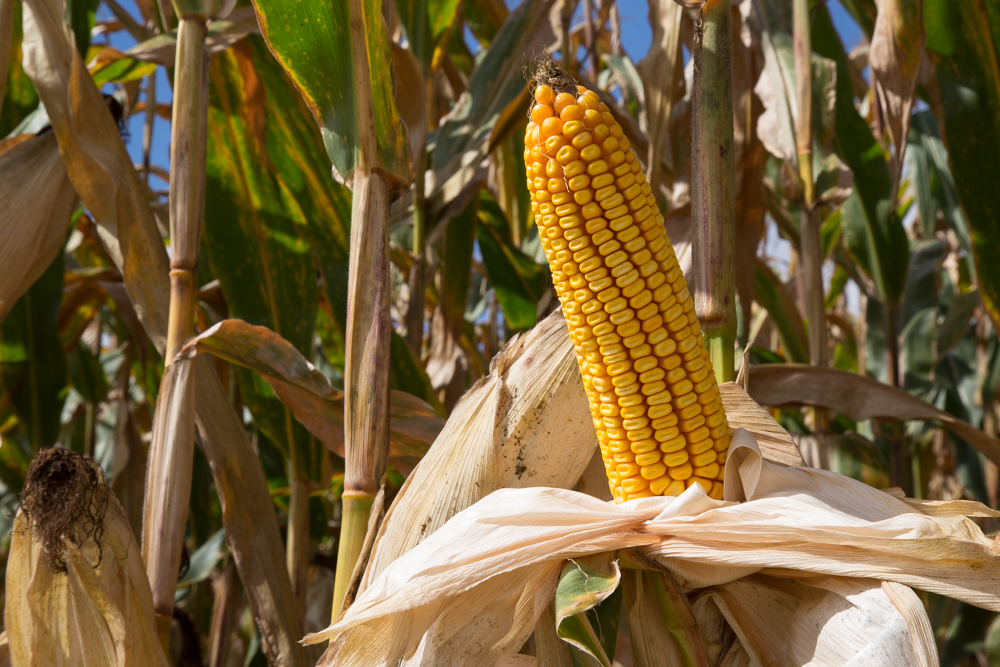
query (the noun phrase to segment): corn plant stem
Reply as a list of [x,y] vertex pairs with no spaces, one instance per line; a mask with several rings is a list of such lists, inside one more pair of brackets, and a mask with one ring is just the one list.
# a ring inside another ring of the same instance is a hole
[[696,30],[694,56],[691,201],[692,205],[692,266],[695,307],[700,321],[715,373],[720,383],[735,379],[734,343],[736,336],[735,287],[735,198],[733,112],[730,0],[707,0],[703,5]]
[[[406,330],[408,347],[419,360],[422,351],[424,320],[425,285],[424,278],[424,258],[426,238],[426,219],[425,176],[427,163],[425,142],[415,159],[414,201],[412,251],[412,262],[408,281],[409,299],[406,316]],[[428,85],[429,92],[432,87]]]
[[333,602],[332,617],[338,617],[367,529],[368,515],[388,460],[389,438],[389,358],[391,329],[390,310],[391,295],[388,232],[390,189],[386,174],[378,168],[377,143],[365,28],[365,3],[361,0],[348,0],[352,38],[358,124],[357,165],[354,171],[348,293],[348,314],[346,344],[344,416],[345,450],[344,508]]
[[332,622],[339,616],[355,565],[361,553],[366,535],[369,516],[376,494],[358,493],[347,494],[346,490],[342,500],[343,508],[341,529],[338,547],[338,555],[333,602]]
[[[197,290],[195,275],[204,207],[206,130],[207,126],[207,62],[205,56],[206,23],[204,16],[185,16],[180,21],[176,50],[171,146],[170,233],[172,252],[170,267],[170,293],[165,362],[169,368],[177,351],[193,333]],[[172,428],[155,429],[152,447],[162,458],[151,452],[150,464],[157,467],[148,472],[147,479],[165,482],[162,489],[147,488],[146,517],[149,522],[144,528],[144,557],[151,584],[161,643],[168,651],[174,592],[177,580],[177,565],[187,520],[194,450],[194,442],[157,442],[157,432],[167,439],[193,436],[194,411],[178,410],[163,418],[191,419],[190,425],[174,424]],[[151,494],[170,493],[176,496],[156,499]],[[150,503],[158,507],[150,514]],[[170,388],[171,383],[164,382],[163,387]],[[194,382],[187,385],[194,392]],[[157,408],[167,403],[161,399]]]
[[596,80],[598,75],[597,68],[597,55],[594,46],[595,33],[594,28],[592,12],[592,0],[583,0],[583,6],[584,34],[586,43],[585,47],[587,51],[585,58],[588,73],[591,79]]
[[572,74],[576,71],[575,55],[572,48],[571,22],[575,4],[574,0],[562,0],[560,15],[562,67],[567,73]]
[[207,102],[207,64],[205,53],[206,24],[203,17],[184,16],[180,21],[177,44],[171,143],[170,224],[171,248],[171,293],[165,363],[169,364],[184,342],[193,335],[197,288],[195,277],[204,207],[206,162]]
[[814,204],[814,186],[812,170],[812,86],[810,21],[808,0],[793,0],[794,59],[797,90],[796,98],[798,111],[796,134],[800,176],[803,184],[804,195],[807,209],[811,209]]
[[[810,18],[808,0],[793,0],[793,13],[794,51],[798,114],[796,132],[799,174],[803,187],[804,204],[801,215],[801,243],[803,314],[809,324],[808,339],[811,366],[826,367],[827,345],[825,302],[822,274],[823,259],[818,216],[815,208],[815,189],[812,165],[812,82]],[[825,408],[813,408],[813,428],[819,435],[828,429],[828,417]]]

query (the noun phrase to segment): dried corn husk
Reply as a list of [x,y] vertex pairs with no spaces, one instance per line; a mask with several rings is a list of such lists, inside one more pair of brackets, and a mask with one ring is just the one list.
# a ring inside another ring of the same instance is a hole
[[[907,587],[893,583],[842,577],[815,577],[792,579],[754,575],[709,590],[697,599],[693,608],[706,641],[712,638],[720,651],[723,647],[717,629],[723,626],[722,619],[734,630],[739,640],[739,649],[758,665],[798,665],[814,667],[851,664],[862,665],[910,665],[924,667],[938,664],[936,648],[926,615],[915,593]],[[912,632],[910,625],[927,627],[928,632]]]
[[598,446],[573,349],[562,314],[557,311],[525,335],[511,341],[491,362],[490,372],[463,397],[426,455],[413,471],[382,524],[361,588],[394,560],[432,534],[452,516],[498,489],[542,486],[560,488],[571,488],[579,479]]
[[0,238],[5,239],[0,245],[0,316],[1,322],[16,301],[41,275],[55,258],[63,244],[78,199],[62,161],[55,136],[51,131],[37,136],[20,136],[0,142]]
[[[964,504],[950,512],[937,506],[932,516],[889,494],[833,472],[774,464],[763,457],[752,434],[737,428],[726,468],[725,501],[711,500],[697,484],[678,497],[647,498],[615,505],[573,491],[545,488],[501,489],[454,517],[439,530],[382,571],[333,627],[305,638],[308,643],[332,640],[321,665],[393,665],[419,647],[434,646],[437,664],[493,665],[520,648],[519,638],[548,605],[561,566],[567,559],[632,547],[657,561],[687,588],[722,586],[759,574],[797,579],[814,588],[830,590],[888,628],[907,627],[913,656],[928,660],[926,618],[901,587],[880,588],[867,584],[822,583],[817,577],[872,579],[921,588],[992,610],[1000,610],[1000,558],[976,524],[959,514],[969,508]],[[899,631],[860,636],[837,646],[860,664],[900,664],[876,659],[898,648]],[[824,624],[794,638],[816,647],[852,625],[821,616]],[[764,615],[768,598],[763,594],[745,594],[744,612]],[[792,649],[757,636],[777,658]],[[762,655],[759,646],[742,646],[751,657]],[[815,664],[846,664],[847,659],[827,658]],[[1000,516],[983,506],[977,513]]]
[[[52,448],[37,455],[29,472],[22,499],[23,506],[43,509],[18,512],[15,523],[6,575],[6,599],[5,620],[12,663],[20,667],[78,665],[90,667],[167,666],[167,662],[157,639],[151,595],[139,549],[123,510],[94,462],[63,449]],[[58,523],[68,515],[54,510],[71,506],[74,501],[87,504],[72,523]],[[59,478],[58,465],[70,480],[54,486],[51,480]],[[49,515],[50,508],[59,516]]]

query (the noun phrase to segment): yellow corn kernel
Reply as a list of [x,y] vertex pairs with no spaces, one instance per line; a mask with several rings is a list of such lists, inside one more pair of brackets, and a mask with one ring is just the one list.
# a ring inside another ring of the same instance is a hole
[[592,91],[558,85],[561,80],[537,86],[526,134],[524,156],[533,214],[574,344],[612,493],[617,502],[652,495],[678,495],[693,484],[700,484],[710,496],[721,500],[730,433],[712,368],[708,360],[690,294],[652,196],[652,190],[620,125]]

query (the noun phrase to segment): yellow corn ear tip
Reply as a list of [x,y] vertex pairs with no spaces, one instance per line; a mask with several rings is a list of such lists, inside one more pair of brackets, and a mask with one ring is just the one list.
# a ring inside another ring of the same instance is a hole
[[576,352],[613,497],[617,503],[652,495],[678,495],[695,484],[712,498],[722,499],[725,466],[731,434],[694,310],[693,302],[644,174],[619,124],[594,92],[580,86],[548,58],[537,61],[532,84],[533,105],[526,135],[525,164],[534,217]]

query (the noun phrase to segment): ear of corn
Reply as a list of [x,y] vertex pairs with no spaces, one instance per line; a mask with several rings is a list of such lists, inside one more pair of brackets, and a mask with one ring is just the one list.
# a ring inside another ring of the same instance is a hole
[[689,292],[648,183],[620,125],[593,91],[567,83],[568,78],[550,64],[545,68],[558,74],[535,78],[534,103],[526,135],[525,161],[534,216],[575,348],[611,488],[617,502],[656,495],[677,495],[693,484],[700,484],[711,497],[721,499],[730,431]]

